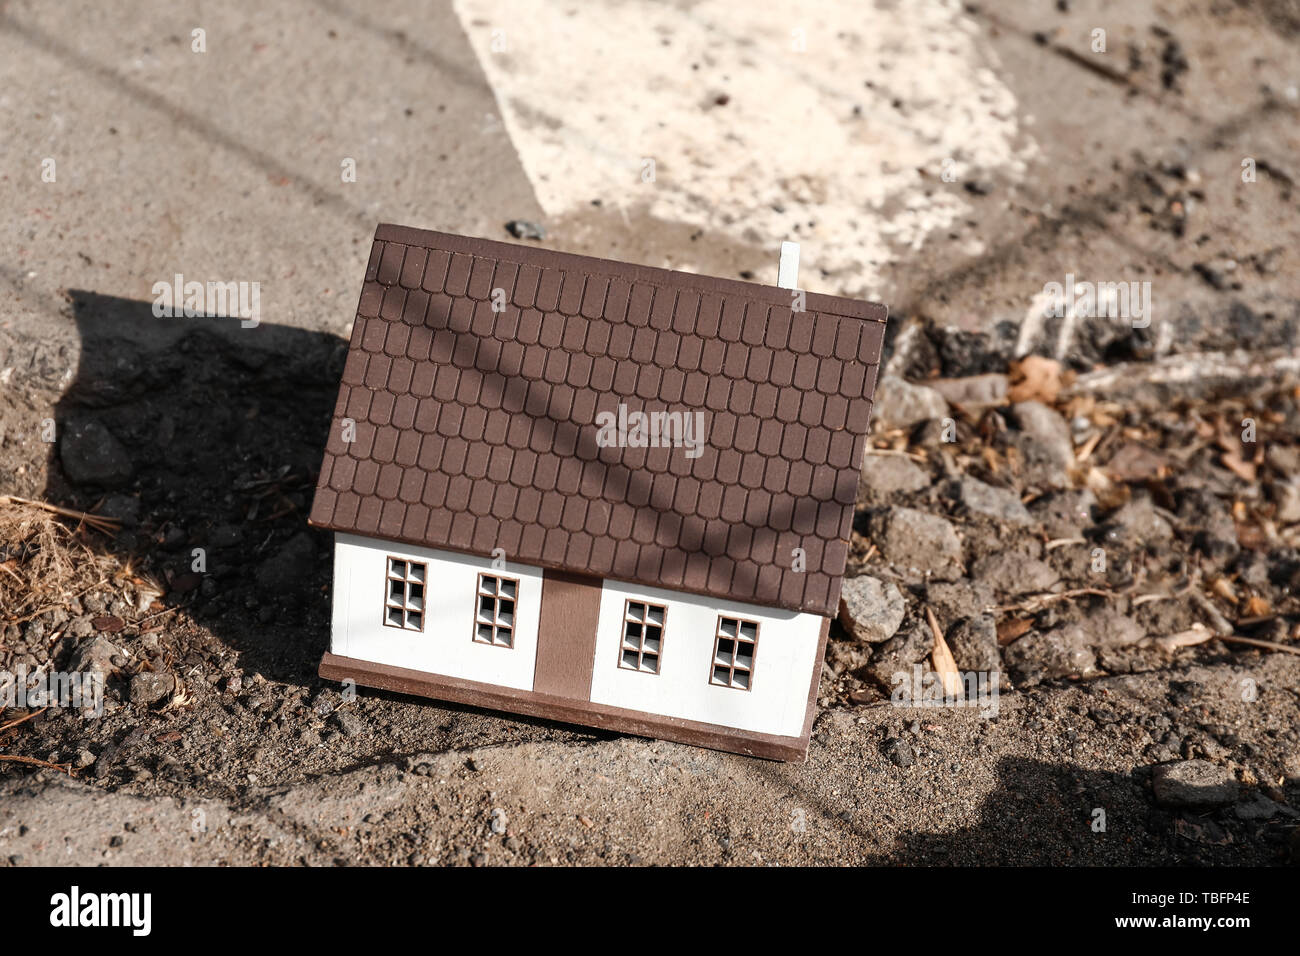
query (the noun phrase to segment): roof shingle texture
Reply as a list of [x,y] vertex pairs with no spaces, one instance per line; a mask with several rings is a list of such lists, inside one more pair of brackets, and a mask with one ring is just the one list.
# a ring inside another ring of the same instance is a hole
[[[836,613],[885,322],[884,306],[808,292],[805,311],[792,314],[789,290],[383,224],[377,229],[311,514],[311,523],[322,528],[478,555],[502,548],[508,561],[824,615]],[[596,418],[623,403],[631,411],[703,411],[706,441],[698,458],[679,447],[600,447]],[[355,422],[353,442],[344,441],[344,418]],[[796,548],[804,552],[803,570],[795,570]]]

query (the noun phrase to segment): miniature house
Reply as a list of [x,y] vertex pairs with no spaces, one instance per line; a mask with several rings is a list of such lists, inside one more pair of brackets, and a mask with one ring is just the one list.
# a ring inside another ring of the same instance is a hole
[[[777,759],[802,759],[806,754],[829,624],[837,608],[885,321],[881,305],[382,224],[375,235],[311,515],[312,525],[335,531],[332,642],[319,667],[322,678]],[[784,255],[781,279],[793,286],[791,255]]]

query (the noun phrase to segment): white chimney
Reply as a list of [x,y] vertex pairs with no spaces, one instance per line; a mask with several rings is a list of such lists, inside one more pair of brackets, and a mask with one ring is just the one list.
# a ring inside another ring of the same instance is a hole
[[799,243],[783,241],[781,247],[777,285],[783,289],[797,289],[799,258]]

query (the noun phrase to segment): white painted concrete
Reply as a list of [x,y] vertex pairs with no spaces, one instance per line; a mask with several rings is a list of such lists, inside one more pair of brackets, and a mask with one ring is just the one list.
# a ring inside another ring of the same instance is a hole
[[[780,610],[607,581],[603,584],[591,699],[597,703],[775,735],[794,736],[801,734],[814,666],[820,666],[816,653],[823,619],[815,615]],[[760,622],[751,690],[710,684],[715,630],[719,613]],[[625,601],[630,598],[667,606],[659,674],[652,674],[619,667]]]
[[[946,232],[971,210],[959,180],[992,172],[1016,181],[1038,150],[1025,131],[1015,96],[994,71],[997,64],[959,0],[825,0],[811,5],[800,0],[658,2],[645,0],[582,4],[563,0],[454,0],[453,4],[495,94],[507,130],[544,211],[552,220],[586,209],[595,197],[626,216],[692,224],[743,244],[766,247],[781,236],[801,241],[812,264],[802,287],[813,292],[871,292],[879,287],[883,267]],[[693,272],[690,260],[661,263]]]
[[[363,660],[529,691],[533,686],[541,596],[542,570],[508,562],[504,570],[493,570],[490,559],[385,542],[347,534],[336,534],[332,646],[333,653]],[[479,572],[502,574],[520,581],[512,649],[475,642],[472,633],[477,601],[477,585]],[[422,562],[427,565],[426,617],[422,633],[384,625],[387,558],[391,557]]]

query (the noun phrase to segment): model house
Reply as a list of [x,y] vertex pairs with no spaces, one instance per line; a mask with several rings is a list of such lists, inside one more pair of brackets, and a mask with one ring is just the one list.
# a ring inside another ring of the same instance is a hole
[[782,288],[625,264],[516,245],[381,224],[376,231],[311,515],[311,524],[335,532],[332,642],[319,670],[328,679],[771,758],[802,759],[807,749],[829,623],[836,613],[884,328],[884,306],[795,290],[792,256],[783,255]]

